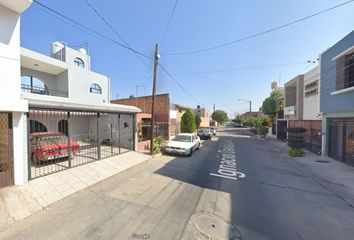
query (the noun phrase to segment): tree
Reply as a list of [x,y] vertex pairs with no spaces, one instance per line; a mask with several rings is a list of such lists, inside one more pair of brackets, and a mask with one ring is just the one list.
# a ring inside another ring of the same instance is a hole
[[191,110],[189,109],[187,109],[185,113],[182,115],[181,122],[180,126],[182,134],[183,133],[193,133],[196,129],[195,119]]
[[223,124],[227,122],[228,121],[228,117],[226,112],[222,110],[218,110],[214,111],[212,115],[212,119],[216,121],[221,124]]
[[266,114],[272,118],[274,118],[276,115],[276,106],[277,98],[283,94],[279,91],[273,91],[268,98],[265,99],[262,104],[262,111],[265,115]]
[[202,122],[201,117],[201,116],[199,112],[198,111],[195,115],[195,120],[196,128],[199,129],[200,128],[201,120]]

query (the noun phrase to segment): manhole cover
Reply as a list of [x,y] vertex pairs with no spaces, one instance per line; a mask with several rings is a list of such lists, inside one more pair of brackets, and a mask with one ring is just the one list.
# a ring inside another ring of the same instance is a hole
[[329,161],[327,160],[315,160],[315,162],[324,163],[329,163]]
[[240,240],[241,236],[240,231],[232,224],[226,220],[219,217],[215,215],[207,213],[200,213],[192,216],[190,221],[188,225],[188,229],[197,239],[218,240]]

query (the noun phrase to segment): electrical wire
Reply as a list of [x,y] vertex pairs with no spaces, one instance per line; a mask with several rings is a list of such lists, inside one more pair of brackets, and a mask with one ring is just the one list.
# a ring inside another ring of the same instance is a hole
[[67,20],[73,23],[77,26],[79,26],[82,31],[84,29],[85,33],[90,32],[91,36],[92,34],[92,33],[110,42],[120,46],[128,50],[146,58],[153,61],[154,60],[150,57],[128,46],[109,37],[93,29],[88,27],[81,23],[69,17],[68,17],[61,13],[53,9],[42,3],[37,0],[33,0],[33,2],[45,9]]
[[163,71],[180,87],[188,96],[196,102],[200,104],[201,105],[203,104],[191,94],[188,91],[188,90],[183,87],[172,75],[173,74],[170,74],[164,66],[159,63],[160,64],[158,64]]
[[[116,29],[106,20],[103,16],[88,0],[84,0],[86,3],[94,12],[104,23],[105,25],[109,27],[112,32],[117,36],[119,37],[119,38],[126,46],[130,47],[130,45],[128,43]],[[151,69],[149,67],[143,59],[135,52],[133,52],[140,61],[144,64],[147,69]]]
[[330,11],[348,4],[354,1],[354,0],[351,0],[347,1],[329,8],[315,13],[307,16],[288,23],[257,33],[235,40],[210,47],[206,48],[188,51],[184,52],[176,53],[165,53],[163,54],[170,55],[188,55],[206,52],[217,49],[222,48],[241,42],[263,35],[264,35],[277,30],[288,27],[295,24],[306,20],[319,15]]
[[163,41],[166,36],[167,33],[172,19],[178,3],[178,0],[175,0],[175,2],[171,13],[167,24],[161,39],[160,42],[161,45]]

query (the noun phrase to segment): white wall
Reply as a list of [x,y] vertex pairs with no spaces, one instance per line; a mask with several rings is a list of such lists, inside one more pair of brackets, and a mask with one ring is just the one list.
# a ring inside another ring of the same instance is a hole
[[13,115],[13,139],[14,143],[13,147],[14,161],[14,181],[15,185],[22,185],[28,181],[28,165],[27,142],[27,118],[25,113],[15,112]]
[[[88,55],[76,50],[66,47],[66,60],[68,68],[69,96],[70,99],[84,101],[84,102],[101,103],[109,103],[109,77],[90,71],[90,58]],[[102,90],[102,94],[90,93],[90,86],[95,83],[98,84]],[[74,59],[77,57],[81,58],[85,62],[85,66],[86,67],[82,68],[74,64]]]
[[319,116],[320,112],[319,107],[319,93],[315,95],[307,97],[305,97],[305,86],[310,83],[321,80],[320,79],[320,70],[319,66],[317,66],[304,74],[304,83],[303,100],[303,119],[306,120],[319,120],[318,116]]
[[0,111],[27,111],[27,101],[20,101],[20,30],[20,18],[19,14],[14,12],[11,10],[0,5],[0,65],[1,69],[0,74],[0,82],[4,84],[5,83],[4,87],[7,87],[0,93]]

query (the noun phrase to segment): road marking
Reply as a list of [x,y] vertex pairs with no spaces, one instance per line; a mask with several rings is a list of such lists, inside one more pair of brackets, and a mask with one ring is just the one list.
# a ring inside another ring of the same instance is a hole
[[224,178],[235,180],[238,180],[240,178],[245,178],[246,176],[245,174],[240,172],[236,172],[236,176],[238,177],[232,177],[224,175],[217,174],[211,173],[209,174],[212,176],[214,176]]
[[231,143],[227,143],[227,144],[223,146],[223,148],[217,151],[221,156],[217,155],[216,158],[221,158],[219,168],[216,173],[208,173],[212,176],[220,177],[228,179],[237,180],[240,178],[244,178],[247,176],[243,173],[237,171],[236,158],[236,153],[234,149],[234,145]]

